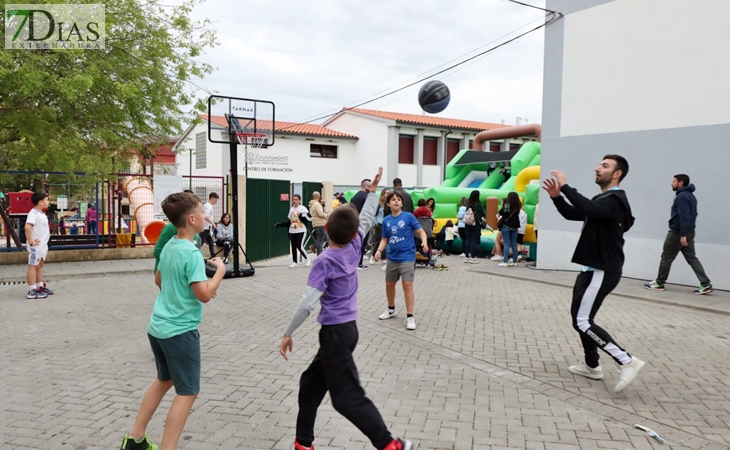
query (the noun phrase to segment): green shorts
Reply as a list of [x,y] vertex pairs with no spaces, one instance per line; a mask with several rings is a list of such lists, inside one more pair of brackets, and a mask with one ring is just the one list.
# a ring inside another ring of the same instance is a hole
[[154,355],[157,368],[157,378],[161,381],[172,380],[177,395],[194,395],[199,393],[200,389],[201,358],[200,347],[200,336],[198,330],[192,330],[185,333],[166,339],[159,339],[148,334],[149,341]]

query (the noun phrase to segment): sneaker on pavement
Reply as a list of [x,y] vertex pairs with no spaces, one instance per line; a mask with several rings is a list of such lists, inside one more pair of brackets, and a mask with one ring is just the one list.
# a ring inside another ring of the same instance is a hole
[[42,288],[39,291],[48,295],[53,295],[54,293],[54,291],[47,288],[47,285],[44,283]]
[[372,255],[369,260],[370,265],[374,265],[375,263],[374,257]]
[[698,289],[694,290],[694,293],[699,295],[706,294],[713,292],[713,290],[712,285],[709,285],[705,286],[700,286]]
[[660,284],[655,281],[651,281],[644,284],[644,286],[646,289],[663,291],[665,289],[663,284]]
[[406,329],[409,330],[415,330],[416,328],[416,323],[414,317],[407,317],[406,324]]
[[368,269],[368,266],[360,264],[360,265],[357,266],[357,270],[364,270]]
[[512,261],[508,261],[507,266],[510,267],[516,267],[517,265],[516,263]]
[[478,262],[476,258],[474,257],[472,258],[470,258],[470,263],[473,264],[478,264]]
[[383,265],[381,269],[381,271],[385,271],[387,270],[387,266],[385,265]]
[[379,319],[383,320],[391,318],[396,317],[398,313],[396,309],[390,309],[389,307],[386,311],[379,316]]
[[631,363],[619,367],[620,372],[619,379],[614,389],[614,393],[620,393],[633,382],[645,365],[645,362],[633,356]]
[[27,295],[27,299],[43,299],[48,297],[48,295],[41,291],[39,291],[35,289],[31,289],[28,293]]
[[462,257],[462,258],[466,256],[465,253],[462,253],[458,256],[461,257]]
[[596,380],[600,380],[604,377],[602,369],[599,365],[596,369],[588,367],[583,361],[581,364],[568,367],[569,372],[574,374],[579,375],[592,379]]
[[503,260],[503,256],[501,255],[493,255],[490,259],[490,260],[495,261],[499,261]]
[[413,450],[413,445],[411,441],[400,439],[394,439],[382,450]]
[[134,441],[136,440],[128,435],[125,435],[122,445],[121,450],[158,450],[158,446],[152,443],[149,437],[145,434],[140,442]]
[[311,259],[309,257],[306,261],[306,267],[310,267],[311,263]]
[[298,263],[294,262],[288,266],[290,267],[288,268],[294,268],[298,265],[296,264]]
[[306,447],[298,443],[298,442],[295,438],[295,450],[314,450],[314,446],[312,445],[308,447]]
[[508,263],[506,262],[502,262],[498,264],[498,266],[503,267],[507,267],[508,265]]
[[464,263],[469,264],[471,263],[471,258],[467,257],[464,258]]

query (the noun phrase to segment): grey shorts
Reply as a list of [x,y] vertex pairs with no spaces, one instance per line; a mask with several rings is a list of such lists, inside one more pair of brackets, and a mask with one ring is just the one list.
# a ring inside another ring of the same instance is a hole
[[387,282],[396,282],[400,279],[405,282],[414,282],[415,266],[415,261],[397,262],[391,260],[387,260],[385,280]]
[[200,349],[200,338],[198,330],[192,330],[183,334],[166,339],[158,339],[148,334],[149,341],[155,358],[157,369],[157,378],[161,381],[172,380],[177,395],[194,395],[199,393],[200,389],[201,358]]

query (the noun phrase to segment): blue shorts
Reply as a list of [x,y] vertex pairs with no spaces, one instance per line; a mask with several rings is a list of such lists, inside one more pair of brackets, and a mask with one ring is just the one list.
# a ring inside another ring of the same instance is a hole
[[177,395],[194,395],[199,393],[200,389],[201,356],[200,349],[200,338],[198,330],[192,330],[185,333],[166,339],[160,339],[148,334],[149,341],[154,355],[157,368],[157,378],[161,381],[172,380]]

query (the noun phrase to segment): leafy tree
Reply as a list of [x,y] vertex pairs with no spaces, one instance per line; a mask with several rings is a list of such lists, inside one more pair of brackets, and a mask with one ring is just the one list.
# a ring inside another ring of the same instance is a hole
[[[182,133],[182,128],[205,109],[205,98],[193,81],[212,72],[213,67],[197,60],[204,50],[216,45],[214,31],[208,28],[209,20],[195,21],[190,17],[193,7],[205,0],[183,0],[174,6],[164,5],[158,0],[105,0],[106,49],[100,50],[0,50],[0,169],[81,172],[103,175],[117,170],[125,164],[125,152],[132,148],[143,152],[151,137],[159,137],[160,142]],[[73,3],[100,3],[100,0],[77,0]],[[44,0],[38,3],[65,3],[65,0]],[[6,19],[3,14],[0,25],[4,37]],[[184,105],[193,105],[192,111],[183,111]]]

